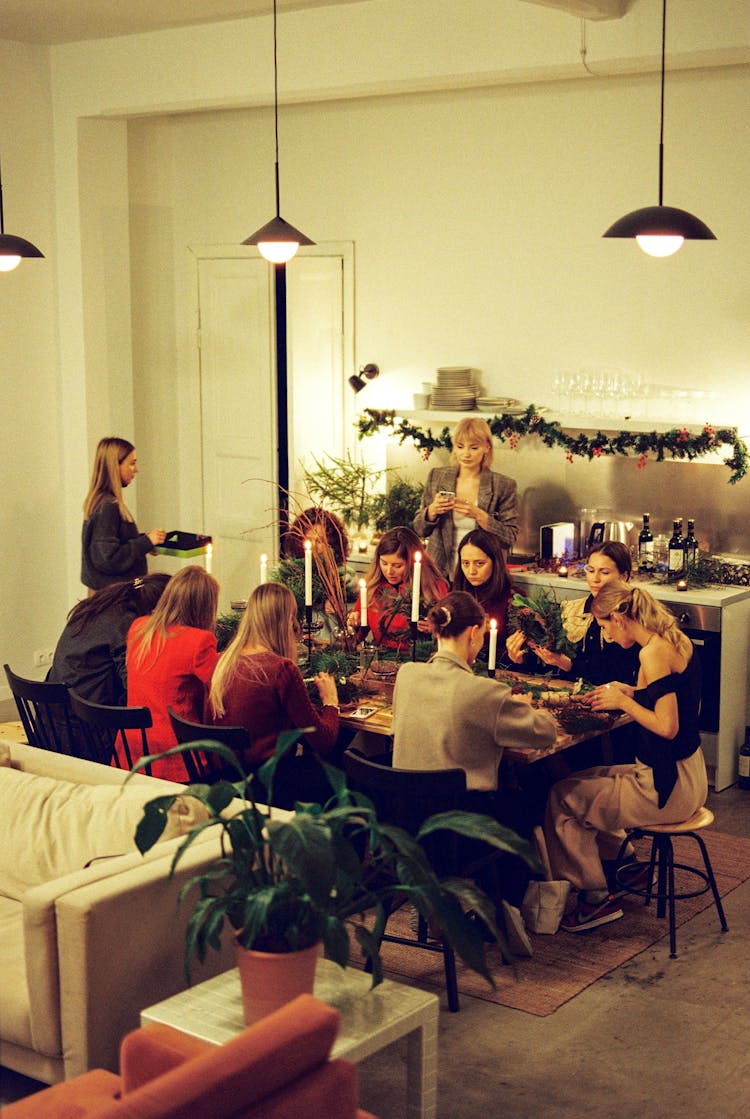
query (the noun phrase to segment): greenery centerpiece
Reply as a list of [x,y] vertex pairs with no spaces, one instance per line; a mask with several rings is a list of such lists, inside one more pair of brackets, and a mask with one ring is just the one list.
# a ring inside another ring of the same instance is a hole
[[561,606],[552,593],[540,588],[525,596],[515,592],[511,600],[510,617],[511,625],[522,632],[529,644],[534,644],[553,652],[571,657],[575,651],[575,645],[569,641],[562,619]]
[[[373,987],[382,980],[380,943],[388,914],[399,902],[409,901],[447,940],[466,965],[493,983],[486,961],[484,936],[488,928],[506,956],[507,950],[495,917],[495,903],[472,882],[459,878],[442,878],[430,862],[422,841],[445,830],[520,857],[537,873],[541,868],[535,853],[526,841],[490,817],[458,810],[441,813],[424,821],[416,836],[379,820],[370,799],[349,789],[342,771],[320,760],[332,790],[328,803],[298,803],[293,814],[273,809],[257,801],[255,780],[246,774],[233,751],[219,743],[203,742],[175,747],[157,757],[169,757],[195,747],[219,754],[226,766],[237,772],[238,780],[188,786],[185,790],[154,798],[145,805],[134,839],[139,850],[145,854],[162,837],[170,807],[182,797],[193,797],[204,806],[206,818],[195,824],[177,848],[171,867],[172,872],[198,837],[213,828],[220,834],[220,851],[213,862],[181,889],[180,904],[190,900],[185,949],[185,971],[189,983],[191,956],[204,960],[209,949],[219,950],[226,924],[232,928],[241,947],[272,953],[291,953],[321,942],[326,956],[345,968],[349,959],[352,933],[362,956],[372,967]],[[281,732],[275,753],[256,773],[270,800],[276,768],[287,751],[294,749],[306,730]],[[134,772],[154,759],[145,757],[136,764]],[[368,910],[374,915],[369,924],[363,918]]]

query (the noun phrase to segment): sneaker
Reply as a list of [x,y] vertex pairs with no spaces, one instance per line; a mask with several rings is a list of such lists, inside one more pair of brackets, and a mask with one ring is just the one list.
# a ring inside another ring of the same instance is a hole
[[581,892],[577,906],[561,920],[560,928],[567,932],[574,933],[584,932],[622,918],[624,914],[616,898],[610,895],[597,902],[589,902]]
[[643,895],[647,892],[650,882],[650,865],[646,862],[633,861],[620,867],[613,878],[612,882],[611,897],[620,898],[632,893]]

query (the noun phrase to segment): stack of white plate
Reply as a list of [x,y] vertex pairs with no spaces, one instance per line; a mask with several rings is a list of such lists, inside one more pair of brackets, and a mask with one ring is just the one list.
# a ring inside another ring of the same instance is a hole
[[471,367],[442,367],[437,370],[437,380],[431,394],[430,405],[431,409],[462,410],[474,410],[476,398],[476,389],[472,384]]
[[511,413],[518,408],[519,402],[517,399],[499,397],[481,396],[476,399],[477,408],[483,412],[490,412],[494,414]]

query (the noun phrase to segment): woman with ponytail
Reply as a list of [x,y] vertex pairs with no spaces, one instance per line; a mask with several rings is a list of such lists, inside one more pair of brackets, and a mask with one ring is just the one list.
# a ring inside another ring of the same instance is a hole
[[[475,675],[471,667],[484,642],[486,619],[482,606],[468,592],[452,591],[430,609],[428,616],[439,647],[428,663],[403,663],[397,675],[393,698],[394,767],[423,770],[462,768],[466,774],[467,800],[458,807],[491,815],[529,839],[536,820],[520,792],[498,789],[498,769],[504,747],[533,748],[548,746],[556,739],[556,724],[548,713],[533,708],[526,699],[512,694],[509,686],[484,675]],[[504,870],[503,895],[512,906],[519,906],[529,880],[528,867],[512,856]]]
[[[614,859],[625,836],[624,828],[685,821],[704,804],[707,793],[707,776],[699,735],[700,667],[692,643],[680,629],[673,615],[645,590],[616,582],[602,589],[591,606],[606,638],[625,648],[640,646],[637,684],[613,682],[597,687],[591,694],[591,706],[598,711],[621,711],[633,718],[638,730],[635,763],[587,770],[557,783],[550,792],[545,829],[554,876],[567,878],[579,891],[578,907],[563,920],[562,927],[571,932],[585,931],[624,916],[616,897],[609,892],[602,860]],[[635,868],[634,875],[642,875],[646,868]]]

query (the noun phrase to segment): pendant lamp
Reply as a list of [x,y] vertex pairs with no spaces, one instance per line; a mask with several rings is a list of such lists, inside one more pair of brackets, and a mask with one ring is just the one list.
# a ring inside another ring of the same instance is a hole
[[603,236],[607,238],[635,238],[641,249],[650,255],[660,257],[670,256],[677,252],[686,240],[716,240],[715,236],[705,223],[694,215],[682,209],[663,205],[664,112],[665,60],[666,0],[663,0],[662,21],[660,133],[659,149],[658,205],[642,208],[627,214],[610,226]]
[[243,244],[257,246],[261,255],[271,262],[279,264],[287,262],[295,255],[300,245],[314,245],[313,241],[283,219],[280,214],[279,160],[278,117],[278,77],[277,54],[277,0],[273,4],[274,72],[274,114],[275,136],[275,181],[276,215],[273,219],[246,239]]
[[43,258],[43,253],[34,245],[24,238],[5,233],[4,228],[3,201],[1,168],[0,171],[0,272],[8,272],[17,267],[22,258]]

